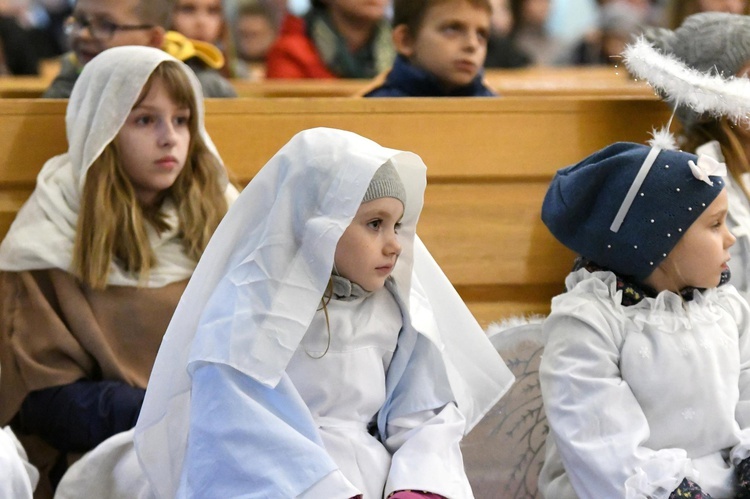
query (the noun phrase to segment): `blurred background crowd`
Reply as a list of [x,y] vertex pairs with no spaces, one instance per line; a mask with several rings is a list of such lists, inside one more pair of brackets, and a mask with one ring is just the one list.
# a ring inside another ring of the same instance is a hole
[[[748,0],[493,0],[492,34],[489,40],[485,68],[511,68],[538,65],[549,66],[602,65],[619,63],[618,55],[627,41],[647,27],[676,28],[687,15],[703,11],[719,11],[747,14]],[[227,63],[221,72],[225,77],[250,79],[303,77],[284,73],[284,68],[268,70],[267,61],[273,58],[273,46],[294,43],[296,21],[310,23],[316,11],[331,10],[328,21],[350,44],[380,36],[387,44],[389,24],[391,13],[388,2],[363,0],[174,0],[171,28],[189,38],[214,44],[223,52]],[[66,28],[76,0],[0,0],[0,75],[37,75],[47,70],[55,72],[55,60],[70,49]],[[336,75],[342,77],[369,78],[371,74],[357,74],[356,67],[353,73]]]

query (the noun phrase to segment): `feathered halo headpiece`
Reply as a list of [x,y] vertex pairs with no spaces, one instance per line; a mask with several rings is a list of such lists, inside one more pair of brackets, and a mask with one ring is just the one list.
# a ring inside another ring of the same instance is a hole
[[[746,126],[750,126],[750,78],[730,76],[726,77],[715,73],[707,73],[691,68],[672,55],[662,53],[641,36],[636,42],[628,45],[623,53],[623,59],[630,73],[637,78],[645,80],[676,110],[680,106],[686,106],[698,113],[718,118],[725,117],[732,121]],[[653,138],[649,143],[654,147],[666,149],[676,149],[676,143],[669,129],[674,113],[666,126],[652,132]]]

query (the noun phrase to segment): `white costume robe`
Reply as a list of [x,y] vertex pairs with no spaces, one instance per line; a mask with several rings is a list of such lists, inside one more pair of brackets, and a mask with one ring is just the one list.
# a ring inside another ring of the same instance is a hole
[[28,458],[22,446],[9,427],[0,428],[0,468],[2,475],[0,479],[0,499],[31,499],[39,477],[37,469],[29,463]]
[[[348,498],[358,494],[374,499],[400,488],[426,490],[452,498],[472,497],[458,447],[459,440],[505,392],[514,379],[456,293],[415,234],[425,183],[425,167],[415,155],[385,148],[347,131],[315,129],[299,133],[277,153],[249,184],[217,230],[182,298],[158,355],[135,435],[137,453],[157,497]],[[323,351],[324,320],[317,310],[331,275],[336,244],[355,214],[376,169],[391,161],[406,188],[406,206],[399,233],[402,251],[388,287],[359,302],[330,302],[331,348],[321,359],[310,359]],[[369,435],[368,424],[375,415],[378,440]]]
[[552,312],[544,324],[548,339],[540,368],[543,398],[550,428],[547,456],[540,478],[540,489],[547,498],[667,498],[685,477],[692,479],[715,499],[732,497],[734,466],[750,454],[750,308],[731,284],[696,293],[693,300],[685,302],[677,294],[666,291],[631,306],[623,306],[613,272],[588,272],[582,269],[569,275],[566,281],[567,292],[553,299]]

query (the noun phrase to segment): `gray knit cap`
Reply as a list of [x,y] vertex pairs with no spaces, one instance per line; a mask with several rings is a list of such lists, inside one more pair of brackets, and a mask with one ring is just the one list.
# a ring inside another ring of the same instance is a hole
[[375,173],[363,198],[362,203],[385,197],[391,197],[399,200],[405,207],[406,203],[406,193],[405,188],[394,166],[389,160],[380,167]]
[[[645,37],[662,52],[672,54],[693,69],[712,74],[718,74],[728,78],[734,76],[750,59],[750,16],[716,12],[705,12],[688,16],[679,28],[674,31],[658,28],[647,30]],[[715,119],[706,114],[702,115],[685,106],[678,106],[676,115],[686,129],[700,123]]]

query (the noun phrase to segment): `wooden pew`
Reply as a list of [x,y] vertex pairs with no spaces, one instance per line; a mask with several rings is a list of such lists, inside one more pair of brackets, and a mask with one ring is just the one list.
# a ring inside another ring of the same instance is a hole
[[[336,127],[357,132],[389,147],[417,152],[428,166],[428,186],[418,233],[482,324],[516,314],[547,313],[550,298],[560,291],[574,256],[553,239],[539,219],[542,198],[555,171],[616,140],[645,141],[651,128],[667,122],[670,113],[662,103],[649,99],[506,98],[502,99],[263,99],[213,100],[207,102],[207,127],[226,163],[244,185],[289,138],[300,130],[318,126]],[[66,150],[64,127],[65,101],[0,100],[0,236],[4,235],[17,210],[33,188],[35,176],[46,159]]]
[[591,67],[538,67],[508,70],[488,70],[485,75],[485,79],[490,87],[503,96],[559,96],[582,97],[616,97],[653,99],[657,98],[650,86],[643,81],[633,81],[622,67],[593,66]]
[[[570,67],[560,68],[540,67],[517,69],[493,69],[485,71],[485,79],[488,85],[503,97],[526,96],[550,96],[628,98],[656,99],[651,87],[644,82],[633,81],[622,68],[594,66],[596,67]],[[231,80],[240,97],[344,97],[359,96],[374,87],[370,80],[269,80],[252,82],[243,80]]]
[[336,80],[326,79],[310,79],[288,80],[284,79],[253,81],[238,79],[229,80],[240,97],[261,98],[261,97],[272,98],[301,97],[315,98],[324,97],[349,97],[354,96],[369,83],[369,80],[347,79]]
[[[487,70],[485,77],[488,85],[504,97],[523,96],[550,96],[630,98],[656,99],[650,87],[645,83],[631,80],[622,68],[602,67],[571,67],[567,68],[532,68],[508,70]],[[240,97],[259,98],[276,98],[299,97],[317,98],[324,97],[352,97],[362,95],[364,91],[372,86],[370,80],[277,80],[251,81],[235,79],[231,80]],[[0,98],[33,98],[40,97],[51,81],[49,74],[39,77],[0,77]]]
[[0,78],[0,98],[4,99],[11,98],[40,98],[50,84],[50,80],[44,78],[32,76],[5,76]]

